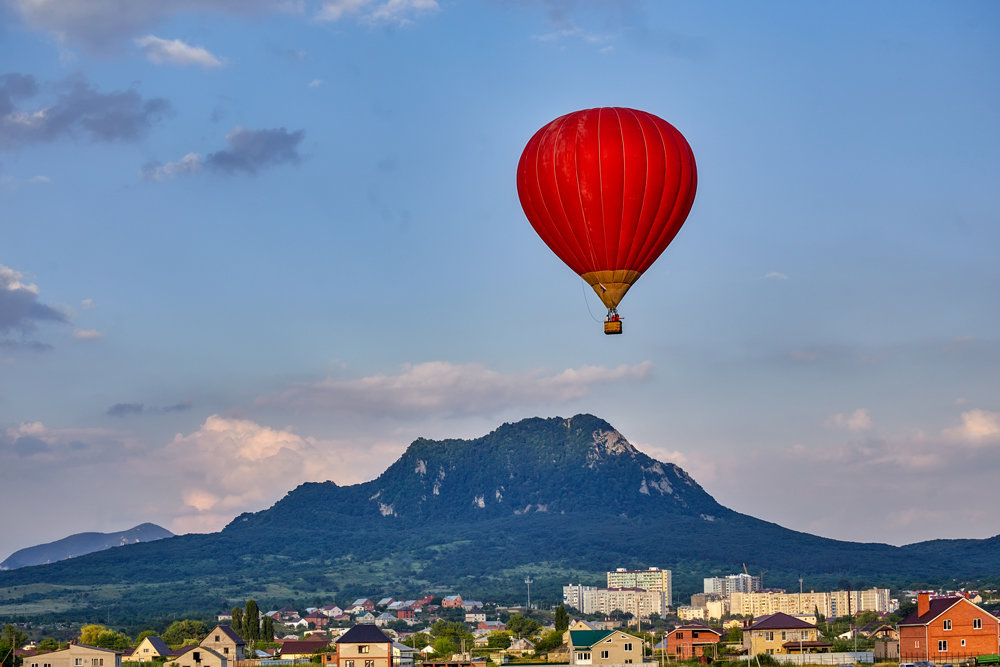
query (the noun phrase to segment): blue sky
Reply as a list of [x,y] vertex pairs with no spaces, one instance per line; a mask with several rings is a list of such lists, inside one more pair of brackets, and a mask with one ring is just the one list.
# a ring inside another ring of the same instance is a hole
[[[217,530],[239,512],[265,508],[303,480],[357,483],[377,476],[415,438],[476,437],[517,418],[592,413],[607,419],[642,451],[685,468],[724,505],[793,528],[832,537],[899,544],[940,537],[984,537],[1000,533],[992,489],[1000,470],[1000,220],[1000,8],[993,2],[708,3],[497,0],[169,0],[141,4],[122,0],[1,0],[0,5],[0,483],[14,511],[0,515],[0,554],[78,531],[121,529],[150,520],[178,532]],[[513,179],[519,154],[534,131],[563,113],[596,106],[630,106],[658,114],[685,134],[699,163],[699,192],[685,228],[621,303],[625,335],[604,337],[599,300],[540,241],[522,215]]]

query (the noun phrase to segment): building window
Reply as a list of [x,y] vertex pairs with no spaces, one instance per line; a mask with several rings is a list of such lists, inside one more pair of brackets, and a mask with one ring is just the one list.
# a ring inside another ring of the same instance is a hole
[[365,663],[365,667],[374,667],[374,660],[366,660]]
[[370,647],[367,645],[359,645],[358,648],[358,652],[362,654],[365,654],[370,652]]
[[966,641],[967,640],[963,639],[961,641],[961,646],[964,647],[966,646]]
[[973,620],[973,629],[977,630],[982,629],[982,619],[980,618],[976,618],[974,619]]
[[624,664],[632,664],[632,662],[633,662],[631,658],[626,658],[624,662]]
[[940,652],[944,652],[948,651],[947,640],[939,640],[938,643],[938,651]]
[[345,667],[354,667],[354,660],[346,660],[345,663]]
[[630,642],[624,644],[624,650],[628,652],[630,652],[633,650],[633,646]]
[[683,639],[684,637],[684,636],[683,632],[677,632],[676,634],[676,638],[679,639]]
[[98,667],[99,663],[99,660],[96,658],[92,658],[92,667]]
[[229,654],[229,647],[223,647],[223,653],[227,655]]
[[786,640],[786,633],[787,632],[783,631],[781,633],[781,640],[784,641]]
[[601,651],[601,658],[604,659],[608,659],[609,657],[609,651],[605,650]]
[[591,656],[590,652],[578,652],[577,655],[577,661],[591,661]]
[[74,666],[79,667],[83,665],[83,661],[82,658],[75,658],[74,661]]
[[769,631],[764,633],[764,637],[765,641],[773,641],[774,639],[774,635],[773,631]]
[[215,635],[214,640],[216,642],[220,642],[220,637],[219,635]]
[[952,630],[952,623],[951,619],[944,619],[943,622],[943,630],[948,631]]

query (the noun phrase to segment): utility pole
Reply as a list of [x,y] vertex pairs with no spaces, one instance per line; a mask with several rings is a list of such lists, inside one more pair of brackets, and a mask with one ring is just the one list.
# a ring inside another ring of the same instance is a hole
[[527,608],[530,612],[531,607],[530,596],[530,586],[533,581],[529,575],[525,578],[524,582],[527,586]]
[[[804,665],[804,656],[802,642],[802,635],[805,631],[800,627],[799,632],[800,664]],[[803,580],[800,576],[799,580],[800,588],[798,603],[799,611],[800,617],[802,613],[802,590]]]

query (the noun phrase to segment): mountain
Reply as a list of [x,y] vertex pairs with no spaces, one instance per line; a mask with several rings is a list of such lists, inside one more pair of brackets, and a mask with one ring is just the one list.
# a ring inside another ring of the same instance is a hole
[[0,570],[11,570],[28,566],[50,563],[80,556],[97,551],[142,542],[147,542],[172,537],[173,533],[153,523],[144,523],[125,531],[108,533],[89,532],[74,534],[56,541],[18,550],[0,564]]
[[[817,591],[846,579],[853,585],[918,586],[994,576],[1000,568],[1000,537],[983,540],[940,540],[902,547],[832,540],[794,531],[722,507],[681,468],[654,460],[636,449],[607,422],[588,414],[569,418],[525,419],[473,440],[416,440],[378,479],[346,487],[330,482],[302,484],[267,510],[239,515],[219,533],[182,536],[101,552],[53,564],[0,573],[0,616],[31,615],[79,619],[110,606],[122,623],[142,617],[215,613],[251,596],[268,607],[378,595],[406,596],[424,592],[453,593],[507,602],[521,600],[525,575],[533,576],[536,600],[555,603],[566,583],[599,584],[608,569],[659,566],[674,570],[675,603],[700,590],[702,577],[739,571],[743,563],[754,572],[767,571],[766,585],[794,587],[801,575]],[[837,510],[828,503],[816,505],[816,512]]]

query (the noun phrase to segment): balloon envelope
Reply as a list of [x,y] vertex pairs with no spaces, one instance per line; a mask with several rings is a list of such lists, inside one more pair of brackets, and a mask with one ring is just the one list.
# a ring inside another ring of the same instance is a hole
[[608,308],[615,308],[629,288],[668,246],[686,219],[694,200],[697,182],[695,159],[686,139],[671,124],[652,114],[628,108],[611,107],[582,110],[557,118],[537,131],[523,150],[517,170],[517,187],[521,205],[530,223],[549,248],[592,287]]

